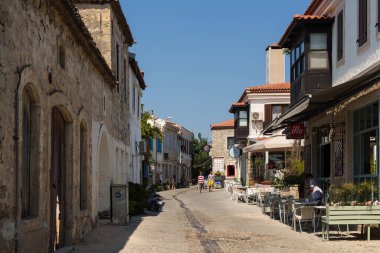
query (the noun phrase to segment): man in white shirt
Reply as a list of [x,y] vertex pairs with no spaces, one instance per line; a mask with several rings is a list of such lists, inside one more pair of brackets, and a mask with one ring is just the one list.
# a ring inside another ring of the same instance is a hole
[[322,202],[323,196],[323,192],[321,188],[316,185],[310,184],[310,190],[313,201],[318,201],[320,203]]

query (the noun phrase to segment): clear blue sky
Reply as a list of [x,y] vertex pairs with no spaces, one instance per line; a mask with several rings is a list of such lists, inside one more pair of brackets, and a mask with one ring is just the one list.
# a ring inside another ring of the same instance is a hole
[[137,44],[132,47],[131,51],[136,53],[140,66],[145,72],[145,79],[148,85],[143,97],[144,106],[147,111],[153,109],[155,114],[163,119],[172,115],[174,121],[185,126],[196,134],[200,131],[204,137],[210,137],[210,124],[230,119],[232,115],[228,111],[232,103],[236,102],[246,87],[265,83],[265,50],[266,46],[278,41],[288,26],[294,14],[303,14],[311,0],[121,0],[123,9]]

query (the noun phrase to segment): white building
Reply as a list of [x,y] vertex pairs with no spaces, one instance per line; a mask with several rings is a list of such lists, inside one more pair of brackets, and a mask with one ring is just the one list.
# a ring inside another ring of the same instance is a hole
[[130,154],[130,160],[128,178],[129,181],[135,183],[142,183],[143,177],[148,175],[143,175],[143,166],[144,154],[143,156],[145,145],[142,143],[141,130],[142,96],[146,86],[144,79],[144,74],[140,69],[138,63],[135,58],[135,54],[131,53],[129,55],[129,94],[130,130],[131,145]]
[[[266,61],[267,67],[266,76],[267,81],[271,82],[264,85],[248,87],[243,93],[238,101],[231,106],[230,113],[234,113],[235,145],[243,151],[241,156],[236,159],[236,165],[237,169],[236,176],[245,184],[250,173],[249,168],[250,153],[252,150],[245,149],[249,146],[270,137],[268,136],[263,136],[261,132],[268,124],[281,115],[287,110],[290,102],[290,84],[285,82],[284,55],[276,43],[266,48],[267,54]],[[273,166],[274,160],[285,160],[285,153],[283,149],[272,151],[266,151],[260,150],[260,155],[264,161],[263,167],[263,171],[269,167]],[[284,141],[286,137],[282,136],[280,142]],[[281,135],[281,131],[277,134]]]
[[191,179],[192,156],[192,146],[194,138],[194,134],[183,126],[179,126],[178,138],[178,142],[180,146],[178,160],[177,182],[181,184],[182,185],[187,185]]
[[161,140],[160,138],[150,139],[149,144],[151,155],[156,164],[151,165],[152,181],[153,184],[162,183],[172,183],[174,177],[177,184],[184,185],[186,186],[191,177],[192,153],[193,133],[182,126],[177,124],[170,120],[155,118],[154,122],[150,122],[161,130],[163,135]]
[[[328,191],[330,184],[339,185],[345,182],[353,182],[372,181],[378,188],[379,182],[379,138],[378,133],[379,129],[380,73],[380,52],[379,1],[369,0],[314,0],[303,15],[295,15],[292,21],[279,42],[280,47],[291,49],[291,79],[292,109],[278,120],[271,123],[265,131],[269,132],[279,127],[290,127],[294,124],[303,124],[305,128],[305,170],[314,174],[319,180],[323,189]],[[297,64],[305,61],[304,68],[299,69]]]

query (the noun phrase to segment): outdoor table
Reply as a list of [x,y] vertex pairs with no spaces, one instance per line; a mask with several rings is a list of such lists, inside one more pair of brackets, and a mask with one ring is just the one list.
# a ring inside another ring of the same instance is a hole
[[311,201],[307,202],[303,201],[296,201],[294,202],[295,206],[318,206],[319,202],[317,201]]

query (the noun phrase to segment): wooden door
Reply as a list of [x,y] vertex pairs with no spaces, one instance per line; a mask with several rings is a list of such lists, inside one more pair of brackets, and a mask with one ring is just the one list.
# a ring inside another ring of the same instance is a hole
[[52,115],[52,134],[51,159],[50,182],[50,244],[50,252],[53,252],[65,245],[65,204],[66,198],[65,193],[66,185],[65,187],[66,180],[65,173],[66,175],[65,164],[65,147],[66,131],[64,118],[58,108],[53,108]]

